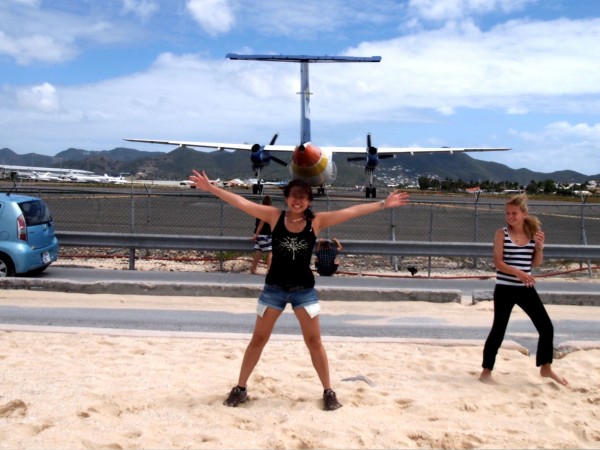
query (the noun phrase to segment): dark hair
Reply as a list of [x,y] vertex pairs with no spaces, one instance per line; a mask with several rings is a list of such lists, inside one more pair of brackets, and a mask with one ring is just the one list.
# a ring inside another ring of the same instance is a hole
[[[312,187],[309,183],[304,180],[300,179],[291,180],[284,188],[283,192],[286,199],[290,196],[292,189],[296,189],[300,191],[307,196],[308,199],[311,203],[313,200],[313,196]],[[314,219],[314,214],[309,206],[305,211],[304,214],[305,219],[310,220]]]
[[306,195],[308,197],[309,201],[313,201],[313,196],[312,189],[311,185],[307,182],[301,179],[294,179],[289,182],[284,188],[283,192],[285,197],[288,198],[290,194],[292,189],[296,188]]

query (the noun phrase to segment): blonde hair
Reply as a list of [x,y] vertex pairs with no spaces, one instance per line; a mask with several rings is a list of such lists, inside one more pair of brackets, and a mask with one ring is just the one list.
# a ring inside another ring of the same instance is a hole
[[525,217],[524,224],[524,231],[530,238],[534,237],[535,233],[541,229],[541,221],[537,217],[528,214],[528,206],[526,194],[519,194],[510,198],[506,203],[506,205],[510,205],[518,207],[523,213],[527,213],[528,215]]

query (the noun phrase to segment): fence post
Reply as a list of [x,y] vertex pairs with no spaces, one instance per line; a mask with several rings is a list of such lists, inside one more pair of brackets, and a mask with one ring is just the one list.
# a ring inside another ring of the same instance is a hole
[[[481,191],[477,191],[475,199],[475,203],[474,232],[474,242],[478,242],[479,232],[479,203],[480,195]],[[473,261],[473,269],[477,269],[478,262],[478,258],[474,256]]]
[[[135,203],[134,190],[133,175],[131,175],[131,210],[130,229],[130,233],[134,235],[135,229]],[[130,247],[129,252],[129,270],[135,270],[135,266],[136,248],[134,247]]]
[[[220,236],[224,236],[224,210],[225,202],[221,200],[220,203]],[[222,251],[218,253],[220,254],[219,261],[219,268],[221,272],[224,272],[224,254]]]
[[[429,240],[431,243],[433,236],[433,216],[434,212],[433,211],[433,203],[431,203],[430,206],[430,212],[429,229],[429,233],[428,231],[429,236]],[[429,256],[428,259],[428,278],[432,277],[431,276],[431,256]]]
[[[391,225],[390,229],[391,241],[395,241],[396,240],[395,233],[395,214],[396,208],[391,208]],[[398,267],[398,259],[397,255],[392,255],[391,257],[391,261],[392,267],[395,272],[398,272],[399,268]]]
[[[587,196],[582,193],[581,196],[581,216],[580,220],[581,224],[581,241],[580,241],[582,245],[587,245],[587,237],[585,227],[585,211]],[[588,275],[592,278],[591,262],[588,258],[587,262],[588,270]],[[580,270],[582,267],[582,262],[580,259]]]

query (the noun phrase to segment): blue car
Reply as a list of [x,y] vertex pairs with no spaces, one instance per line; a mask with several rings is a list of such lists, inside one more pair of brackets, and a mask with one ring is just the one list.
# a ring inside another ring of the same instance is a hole
[[10,277],[18,275],[32,275],[40,273],[58,259],[59,243],[55,236],[55,229],[51,212],[42,199],[34,197],[10,193],[8,194],[0,194],[0,277]]

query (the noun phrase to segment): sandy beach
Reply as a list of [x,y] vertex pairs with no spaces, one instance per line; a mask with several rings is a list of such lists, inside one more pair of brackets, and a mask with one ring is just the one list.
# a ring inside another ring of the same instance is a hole
[[[274,335],[249,382],[249,401],[234,409],[221,404],[235,382],[248,337],[244,334],[216,334],[73,329],[0,325],[0,448],[45,449],[254,448],[600,448],[600,348],[570,351],[555,360],[554,370],[570,379],[568,388],[540,377],[533,357],[509,346],[501,348],[495,373],[499,385],[491,386],[478,382],[483,342],[412,341],[399,339],[336,338],[323,336],[330,362],[333,384],[343,408],[332,412],[322,411],[322,390],[301,337]],[[245,313],[254,309],[255,299],[90,295],[21,291],[0,291],[0,304],[26,308],[39,306],[218,310]],[[418,302],[347,302],[323,301],[323,314],[376,314],[374,321],[400,317],[432,316],[450,323],[476,324],[491,323],[492,307],[488,301],[472,306]],[[597,307],[548,305],[552,319],[597,318]]]

